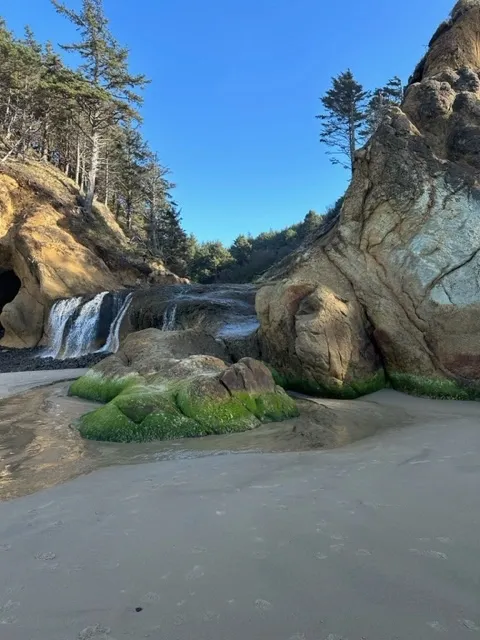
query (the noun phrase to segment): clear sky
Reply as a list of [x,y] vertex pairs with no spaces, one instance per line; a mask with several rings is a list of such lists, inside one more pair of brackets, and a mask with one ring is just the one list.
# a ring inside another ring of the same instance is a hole
[[[359,81],[371,89],[397,74],[406,82],[438,24],[447,16],[455,0],[280,0],[104,0],[114,36],[131,49],[131,70],[145,73],[153,80],[145,93],[144,132],[152,148],[158,152],[162,163],[172,168],[172,179],[177,185],[175,197],[181,207],[184,227],[202,240],[219,239],[229,244],[238,234],[281,228],[301,220],[310,208],[320,213],[343,193],[349,176],[343,169],[331,165],[319,141],[319,97],[328,89],[331,77],[350,67]],[[74,40],[74,28],[56,13],[48,0],[1,0],[0,13],[18,35],[27,21],[41,41],[51,39],[54,44]],[[77,8],[81,0],[65,0],[70,7]]]

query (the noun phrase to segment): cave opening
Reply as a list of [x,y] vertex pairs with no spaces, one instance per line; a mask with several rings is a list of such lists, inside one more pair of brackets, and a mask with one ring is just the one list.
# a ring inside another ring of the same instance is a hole
[[[20,280],[13,270],[0,269],[0,314],[1,314],[5,305],[13,301],[17,295],[21,287],[21,282]],[[0,321],[0,338],[3,333],[3,328]]]

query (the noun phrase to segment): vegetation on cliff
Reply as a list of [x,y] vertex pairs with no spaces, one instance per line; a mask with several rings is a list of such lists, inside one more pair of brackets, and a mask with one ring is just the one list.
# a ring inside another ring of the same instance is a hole
[[138,110],[142,102],[140,91],[147,81],[144,76],[131,74],[128,67],[128,51],[118,44],[111,32],[100,0],[82,0],[80,11],[76,12],[54,0],[56,9],[75,24],[79,35],[78,41],[62,47],[79,55],[80,66],[74,70],[66,64],[50,43],[42,44],[37,42],[31,29],[27,27],[23,38],[16,38],[0,19],[0,167],[11,160],[34,158],[53,164],[76,183],[82,195],[82,206],[86,214],[85,225],[92,210],[94,198],[109,207],[133,243],[143,251],[147,250],[179,275],[186,275],[186,235],[181,226],[179,212],[170,192],[174,186],[168,177],[169,172],[143,138],[140,128],[141,116]]

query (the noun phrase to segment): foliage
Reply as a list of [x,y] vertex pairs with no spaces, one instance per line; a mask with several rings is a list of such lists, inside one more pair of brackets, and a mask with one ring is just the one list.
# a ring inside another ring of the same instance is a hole
[[401,79],[397,76],[393,76],[384,87],[375,89],[372,93],[366,109],[364,127],[362,134],[368,137],[373,135],[380,125],[389,106],[399,106],[403,99],[403,87]]
[[31,29],[27,26],[23,40],[15,37],[0,19],[0,163],[25,158],[30,154],[52,164],[76,182],[83,197],[86,225],[94,197],[110,207],[135,247],[146,249],[182,275],[186,273],[187,238],[181,226],[180,214],[170,194],[174,186],[168,179],[169,170],[163,166],[142,137],[138,110],[142,101],[139,91],[146,83],[145,76],[132,74],[128,69],[128,51],[119,45],[110,31],[101,0],[82,0],[79,12],[73,11],[58,0],[52,0],[57,11],[73,23],[79,35],[77,43],[63,45],[63,49],[77,53],[80,63],[77,69],[68,68],[50,43],[38,44]]
[[334,150],[328,152],[333,164],[339,164],[345,168],[351,168],[353,173],[354,155],[359,143],[362,139],[362,125],[365,121],[367,92],[355,79],[352,73],[350,69],[332,78],[332,86],[321,99],[324,110],[323,114],[315,116],[322,121],[320,141]]
[[321,122],[320,141],[330,148],[327,152],[333,164],[338,164],[353,172],[354,167],[355,151],[376,131],[390,105],[400,105],[403,99],[403,87],[401,79],[396,76],[389,80],[386,85],[371,92],[366,90],[355,78],[352,72],[348,69],[332,79],[332,87],[320,98],[324,112],[316,116]]
[[197,243],[194,238],[190,238],[190,265],[189,274],[192,279],[203,283],[218,282],[232,283],[245,282],[250,282],[263,273],[275,263],[285,257],[297,248],[311,236],[322,228],[328,217],[337,216],[341,205],[341,200],[331,208],[332,213],[322,216],[313,211],[309,211],[302,222],[280,231],[274,231],[264,232],[255,237],[248,235],[239,235],[228,249],[218,242]]

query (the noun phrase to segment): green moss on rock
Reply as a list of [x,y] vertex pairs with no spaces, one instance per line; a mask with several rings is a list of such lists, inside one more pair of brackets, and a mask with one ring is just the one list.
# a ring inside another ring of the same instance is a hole
[[217,399],[199,396],[188,385],[178,391],[176,397],[176,403],[182,413],[199,423],[206,435],[239,432],[255,428],[260,424],[258,420],[245,406],[240,400],[232,397]]
[[175,439],[199,437],[208,435],[204,428],[197,422],[185,416],[178,411],[168,412],[159,413],[151,413],[142,423],[141,428],[146,440],[171,440]]
[[106,403],[112,400],[123,391],[129,387],[139,383],[142,379],[138,374],[134,374],[123,377],[108,377],[90,370],[87,374],[74,381],[70,386],[69,391],[69,395],[78,397],[93,401]]
[[107,378],[98,373],[90,373],[73,383],[70,394],[98,401],[109,402],[104,406],[80,418],[80,432],[83,437],[100,441],[121,442],[164,440],[238,432],[257,428],[262,422],[279,421],[298,416],[297,404],[281,388],[263,393],[236,392],[231,394],[215,375],[203,375],[174,382],[149,376],[145,378],[138,375],[121,378]]
[[329,385],[308,379],[304,379],[298,376],[291,374],[284,374],[270,366],[269,367],[276,384],[287,390],[295,391],[302,394],[335,399],[355,399],[364,395],[370,394],[380,390],[387,386],[386,377],[382,369],[371,376],[362,380],[358,380],[347,383],[335,385]]
[[157,412],[171,413],[176,411],[175,403],[167,392],[143,387],[132,386],[134,387],[128,387],[112,401],[129,419],[138,424],[142,423],[150,414]]
[[273,392],[254,395],[243,392],[237,392],[234,395],[248,410],[251,413],[262,422],[277,422],[296,417],[300,414],[295,401],[290,397],[279,387],[277,391]]
[[83,438],[100,441],[125,443],[135,441],[141,441],[141,435],[139,426],[125,416],[114,404],[110,403],[105,406],[98,409],[83,416],[80,421],[79,431]]
[[394,373],[389,376],[394,389],[413,395],[439,399],[470,400],[480,400],[480,386],[462,384],[453,380],[438,378],[432,378],[403,373]]

